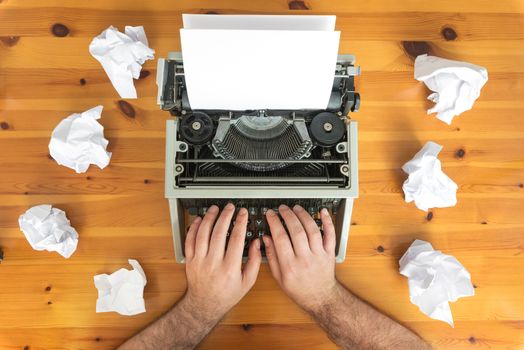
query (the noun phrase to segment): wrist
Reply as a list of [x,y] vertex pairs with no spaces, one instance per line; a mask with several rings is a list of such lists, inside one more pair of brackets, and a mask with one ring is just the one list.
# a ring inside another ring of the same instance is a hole
[[343,288],[336,279],[331,286],[327,286],[322,292],[317,294],[314,299],[304,304],[300,305],[305,311],[311,314],[315,314],[334,307],[340,302]]
[[197,297],[188,291],[183,298],[179,303],[179,307],[186,313],[191,316],[192,319],[200,324],[212,324],[213,326],[220,321],[225,314],[226,314],[227,310],[222,310],[217,304],[210,300]]

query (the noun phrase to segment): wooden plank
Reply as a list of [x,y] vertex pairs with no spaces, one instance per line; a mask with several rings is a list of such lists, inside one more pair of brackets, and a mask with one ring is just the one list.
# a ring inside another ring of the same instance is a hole
[[[84,78],[87,83],[82,90],[88,90],[90,86],[108,82],[99,63],[87,52],[92,37],[68,37],[64,38],[48,37],[22,37],[12,46],[0,45],[0,52],[4,58],[0,61],[0,67],[14,69],[28,69],[31,75],[19,76],[12,76],[15,71],[0,73],[15,82],[28,83],[37,82],[42,79],[50,79],[49,87],[57,87],[67,84],[79,88],[79,79]],[[511,37],[504,40],[489,39],[473,41],[448,41],[436,40],[427,43],[427,50],[420,51],[451,59],[466,60],[476,64],[486,66],[490,74],[501,72],[524,72],[524,68],[519,63],[524,57],[518,38]],[[413,72],[413,51],[407,51],[401,43],[408,38],[386,40],[358,38],[341,38],[339,53],[355,53],[358,64],[362,66],[363,77],[367,72]],[[155,58],[164,57],[171,51],[180,51],[180,43],[177,32],[175,37],[151,37],[150,44],[156,51]],[[144,69],[152,72],[156,67],[156,61],[145,61]],[[151,74],[145,81],[152,81],[154,86],[155,74]],[[152,93],[155,89],[143,89],[148,93]],[[55,70],[43,71],[42,68],[51,68]],[[57,53],[61,56],[60,61],[56,60]],[[106,93],[102,97],[111,96]],[[509,76],[504,80],[511,80]]]
[[[379,40],[442,40],[442,28],[452,27],[461,40],[471,40],[490,39],[505,40],[510,37],[514,39],[524,39],[524,34],[514,30],[524,25],[524,16],[519,13],[469,13],[403,12],[397,13],[393,16],[385,12],[376,12],[368,13],[337,13],[337,29],[341,31],[342,39]],[[71,36],[92,38],[111,24],[120,28],[126,25],[144,25],[149,37],[177,37],[181,22],[181,13],[199,13],[210,11],[206,9],[196,8],[181,11],[168,6],[162,11],[141,10],[137,11],[121,10],[73,9],[57,7],[46,8],[45,12],[37,8],[20,9],[16,8],[7,8],[0,13],[0,36],[51,36],[51,27],[58,22],[68,27]],[[246,11],[228,10],[221,12],[231,14],[246,13]],[[279,11],[269,11],[274,14],[287,14],[289,10],[283,9]],[[254,10],[249,13],[265,14],[269,12]],[[325,12],[308,11],[307,14],[324,14]]]
[[[429,3],[422,3],[417,0],[410,0],[399,2],[386,2],[378,0],[367,1],[357,5],[341,0],[335,0],[328,3],[318,0],[304,2],[309,11],[333,13],[335,8],[337,13],[381,12],[410,12],[414,11],[447,12],[457,13],[464,12],[497,13],[519,13],[524,12],[524,7],[519,0],[504,0],[497,3],[498,6],[493,6],[493,2],[489,0],[480,0],[464,2],[458,2],[451,0],[440,0]],[[143,11],[143,3],[125,0],[115,0],[111,1],[97,0],[81,3],[70,0],[49,0],[45,2],[37,0],[25,0],[19,1],[11,0],[2,5],[6,8],[26,9],[62,7],[73,10],[80,9],[115,10],[119,11],[126,10]],[[215,11],[234,11],[253,12],[253,6],[241,0],[226,0],[218,3],[212,0],[201,0],[196,3],[190,0],[179,0],[176,7],[183,11],[190,11],[198,7],[200,12],[204,13],[208,9]],[[277,11],[285,11],[290,9],[290,0],[278,0],[264,4],[264,11],[270,12]],[[171,0],[158,0],[148,4],[148,10],[161,12],[173,8]],[[310,12],[305,11],[299,13],[310,14]],[[297,9],[289,12],[297,13]]]

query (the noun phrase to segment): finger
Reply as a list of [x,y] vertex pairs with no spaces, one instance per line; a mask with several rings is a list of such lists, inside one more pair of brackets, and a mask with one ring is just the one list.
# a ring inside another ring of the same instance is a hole
[[329,254],[333,256],[335,255],[336,238],[334,225],[331,217],[327,209],[323,208],[320,213],[324,233],[323,242],[324,250]]
[[272,240],[273,246],[279,261],[280,265],[288,265],[295,256],[294,251],[287,233],[282,224],[277,214],[273,210],[269,209],[266,213],[266,217],[270,230],[272,236]]
[[208,210],[201,223],[196,236],[195,252],[195,256],[206,256],[208,251],[209,245],[209,241],[210,235],[219,211],[218,207],[216,205],[212,205]]
[[307,234],[309,245],[313,252],[319,252],[323,249],[322,242],[322,238],[320,230],[311,215],[299,205],[295,205],[293,208],[293,211],[299,219]]
[[227,248],[226,255],[225,259],[228,264],[234,264],[240,268],[242,261],[242,256],[244,248],[246,231],[248,217],[248,213],[246,208],[241,208],[238,213],[235,220],[235,224],[232,231]]
[[185,238],[185,255],[186,261],[190,261],[193,257],[194,256],[195,244],[195,238],[199,227],[202,220],[198,215],[193,221],[189,228]]
[[271,237],[264,234],[263,239],[265,247],[266,256],[272,274],[275,279],[280,286],[281,284],[281,274],[279,262]]
[[209,250],[208,255],[221,259],[223,259],[225,252],[225,246],[226,238],[230,223],[235,211],[235,207],[232,203],[228,203],[223,210],[214,226],[210,240]]
[[262,258],[260,250],[260,244],[261,244],[259,239],[255,239],[251,244],[249,248],[248,259],[245,265],[242,273],[243,275],[243,283],[246,289],[250,289],[254,284],[256,280],[259,270]]
[[282,205],[279,207],[279,211],[286,224],[293,246],[294,251],[297,256],[303,256],[311,253],[311,249],[310,249],[307,236],[304,227],[293,211],[286,205]]

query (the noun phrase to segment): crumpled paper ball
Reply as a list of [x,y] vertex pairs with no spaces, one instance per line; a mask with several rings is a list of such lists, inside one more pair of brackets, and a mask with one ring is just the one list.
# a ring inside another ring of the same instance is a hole
[[427,114],[437,113],[437,118],[450,125],[454,117],[472,108],[474,103],[479,96],[482,88],[488,80],[488,74],[486,68],[465,62],[445,59],[434,56],[430,56],[424,54],[419,56],[415,59],[414,76],[416,80],[423,81],[429,89],[435,92],[428,96],[428,99],[435,103],[433,107],[427,111]]
[[145,303],[143,297],[144,288],[147,282],[145,274],[137,260],[129,259],[128,262],[133,267],[133,271],[122,268],[111,274],[102,274],[94,276],[94,280],[95,286],[98,290],[98,298],[96,304],[96,312],[116,312],[120,314],[129,316],[145,312]]
[[414,304],[418,306],[421,312],[434,319],[443,321],[454,327],[453,319],[449,303],[457,301],[461,297],[473,296],[475,294],[469,273],[459,261],[452,256],[444,254],[440,251],[433,249],[432,245],[428,242],[416,239],[411,245],[399,261],[400,267],[400,273],[408,278],[408,283],[410,295],[410,301]]
[[71,225],[65,214],[62,210],[55,208],[48,204],[43,204],[32,207],[19,217],[19,226],[32,248],[39,251],[46,250],[51,252],[55,251],[65,258],[69,258],[76,250],[78,242],[78,233]]
[[404,164],[402,168],[408,175],[408,179],[404,182],[403,187],[406,202],[410,202],[414,201],[417,208],[426,211],[430,208],[441,208],[453,206],[457,204],[456,194],[458,187],[441,169],[441,162],[437,157],[443,147],[436,143],[429,141],[424,146],[411,160]]
[[113,86],[117,91],[121,98],[137,98],[137,93],[132,79],[138,79],[142,68],[142,64],[147,60],[154,59],[155,51],[148,47],[148,41],[143,26],[125,26],[125,33],[119,32],[117,28],[110,26],[98,36],[93,39],[89,47],[90,54],[101,63]]
[[85,173],[91,164],[95,164],[102,169],[108,165],[111,157],[111,153],[106,151],[108,140],[104,138],[104,128],[97,120],[101,118],[103,106],[100,105],[81,113],[75,113],[62,120],[55,128],[52,134],[49,146],[49,150],[50,154],[57,163],[65,166],[74,170],[78,173]]

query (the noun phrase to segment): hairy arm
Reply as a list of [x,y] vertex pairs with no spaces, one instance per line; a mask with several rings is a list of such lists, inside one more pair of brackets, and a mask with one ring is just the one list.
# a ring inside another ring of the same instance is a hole
[[280,286],[296,303],[313,317],[335,343],[345,349],[431,349],[429,345],[414,333],[358,298],[340,284],[335,277],[335,230],[327,209],[320,212],[324,234],[323,238],[312,217],[301,206],[296,206],[292,209],[282,205],[278,211],[285,222],[289,235],[275,212],[268,210],[267,217],[272,237],[263,237],[266,248],[266,253],[271,271]]
[[186,295],[166,314],[120,346],[120,350],[138,349],[142,350],[153,349],[194,349],[234,305],[249,291],[256,281],[261,261],[260,240],[253,241],[250,247],[248,261],[242,269],[242,257],[248,216],[246,208],[241,209],[237,215],[232,233],[226,250],[226,235],[235,210],[233,204],[228,204],[218,217],[219,207],[211,206],[203,219],[197,218],[192,224],[186,236],[185,246],[188,287]]

